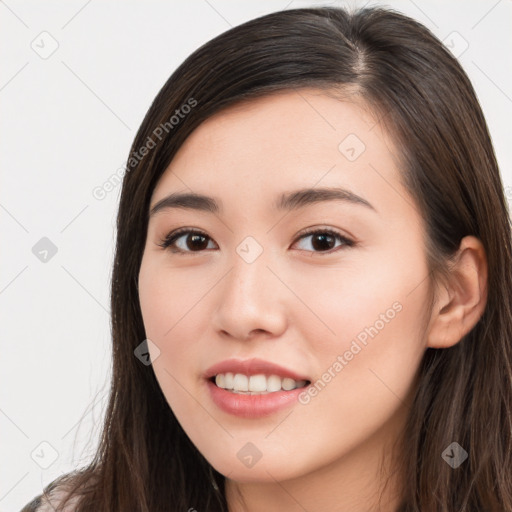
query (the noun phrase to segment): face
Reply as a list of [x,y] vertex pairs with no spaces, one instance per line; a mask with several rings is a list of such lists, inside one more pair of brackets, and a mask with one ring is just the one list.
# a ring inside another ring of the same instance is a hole
[[[285,480],[313,474],[326,468],[373,460],[394,440],[404,420],[426,342],[424,318],[428,292],[423,219],[401,183],[392,141],[368,111],[358,102],[339,100],[313,89],[282,92],[231,107],[205,121],[189,136],[156,186],[150,206],[160,205],[151,217],[139,278],[140,304],[155,375],[170,407],[188,436],[217,471],[240,482]],[[198,194],[212,198],[207,202],[192,199],[160,203],[172,194]]]

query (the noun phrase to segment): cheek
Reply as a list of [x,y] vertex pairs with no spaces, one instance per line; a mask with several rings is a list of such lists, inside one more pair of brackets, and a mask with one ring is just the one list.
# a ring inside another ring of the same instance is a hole
[[[301,292],[310,298],[309,303],[311,310],[321,312],[321,322],[315,321],[315,329],[310,329],[307,339],[311,341],[310,352],[314,354],[317,385],[303,396],[303,403],[313,410],[331,411],[318,416],[318,427],[326,414],[340,427],[351,425],[365,425],[371,429],[369,418],[374,418],[373,428],[386,419],[407,397],[425,349],[423,326],[428,289],[427,272],[421,254],[410,254],[407,261],[415,263],[404,266],[403,261],[381,259],[364,265],[364,272],[356,271],[344,272],[341,280],[339,272],[326,274],[315,280],[315,288],[319,293],[306,295],[307,285],[305,280]],[[312,414],[308,421],[317,422]]]
[[182,268],[178,271],[167,267],[165,261],[161,261],[157,258],[142,261],[139,277],[139,298],[146,336],[159,348],[158,358],[152,358],[155,374],[166,396],[179,397],[184,389],[179,385],[189,387],[189,383],[198,376],[197,359],[203,351],[199,345],[202,340],[203,324],[208,317],[204,309],[207,303],[205,294],[212,285],[210,276],[198,277],[198,270]]
[[[156,262],[143,259],[139,276],[139,298],[146,336],[158,349],[158,354],[155,358],[155,350],[150,350],[153,371],[167,401],[177,418],[201,418],[205,413],[195,400],[191,400],[188,391],[194,374],[193,363],[197,348],[193,342],[194,338],[198,339],[193,330],[191,320],[197,312],[194,308],[204,291],[185,284],[184,280],[178,273],[166,270]],[[208,422],[209,418],[203,417],[203,423]]]
[[[418,338],[423,337],[421,331],[424,320],[427,288],[425,277],[428,272],[419,251],[407,255],[408,266],[403,259],[398,260],[393,254],[383,251],[378,254],[369,254],[355,260],[347,261],[345,267],[316,269],[287,276],[287,281],[293,285],[294,292],[303,300],[286,313],[290,315],[290,321],[301,330],[301,339],[308,341],[311,351],[320,363],[327,366],[339,355],[351,350],[346,356],[351,359],[358,350],[357,343],[361,348],[356,359],[364,359],[363,352],[377,356],[381,351],[387,351],[387,357],[402,358],[418,350]],[[367,350],[372,344],[374,351]]]
[[147,337],[164,346],[160,348],[171,348],[171,342],[185,325],[189,326],[190,319],[196,312],[196,308],[205,292],[204,286],[196,286],[202,281],[195,279],[191,280],[191,276],[186,269],[178,271],[167,267],[162,258],[149,256],[147,259],[143,258],[139,275],[139,297],[142,315]]
[[305,467],[312,462],[326,464],[355,447],[362,445],[380,447],[370,444],[377,439],[385,439],[400,427],[400,421],[409,410],[417,369],[424,352],[418,320],[422,313],[424,302],[424,290],[421,286],[408,295],[410,289],[404,281],[402,291],[394,290],[389,293],[368,293],[365,301],[355,304],[348,299],[330,308],[332,315],[328,319],[338,335],[328,342],[320,336],[309,338],[317,343],[309,348],[314,355],[316,372],[314,384],[300,399],[292,421],[285,420],[273,433],[272,445],[268,450],[282,449],[281,455],[285,460],[287,451],[293,449],[294,443],[301,446],[304,458],[296,463],[303,462]]

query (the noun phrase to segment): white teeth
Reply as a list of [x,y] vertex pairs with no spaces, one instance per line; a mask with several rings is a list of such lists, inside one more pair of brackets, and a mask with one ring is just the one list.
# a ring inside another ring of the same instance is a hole
[[284,378],[282,381],[282,388],[285,390],[290,390],[295,389],[296,385],[295,381],[293,379],[289,378]]
[[225,388],[225,375],[223,374],[218,374],[215,378],[215,382],[218,387]]
[[256,375],[250,376],[249,381],[249,385],[248,390],[252,392],[259,392],[266,391],[267,389],[267,384],[265,375],[261,374]]
[[270,392],[280,391],[281,389],[281,378],[275,375],[272,375],[267,378],[267,391]]
[[224,383],[225,389],[233,389],[234,379],[233,373],[227,373],[222,375],[224,375]]
[[234,377],[233,385],[233,389],[239,391],[249,391],[249,380],[248,376],[241,374],[235,374]]
[[283,390],[287,391],[306,386],[306,380],[296,381],[288,377],[282,378],[276,375],[267,376],[263,374],[249,376],[242,374],[225,373],[216,375],[215,382],[218,387],[238,393],[255,394],[259,394],[275,392]]

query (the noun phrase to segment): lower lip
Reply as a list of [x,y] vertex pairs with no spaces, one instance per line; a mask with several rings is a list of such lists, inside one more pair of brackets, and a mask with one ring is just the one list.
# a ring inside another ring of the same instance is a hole
[[219,387],[211,381],[207,379],[207,385],[213,401],[223,411],[236,416],[246,418],[256,418],[268,416],[293,404],[298,402],[298,397],[308,386],[288,391],[280,391],[263,394],[252,395],[240,393],[234,393]]

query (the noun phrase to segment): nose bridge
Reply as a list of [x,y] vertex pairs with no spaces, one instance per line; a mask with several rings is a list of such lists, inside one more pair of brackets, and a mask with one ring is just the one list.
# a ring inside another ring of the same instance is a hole
[[248,310],[255,309],[261,309],[265,304],[269,304],[268,295],[268,287],[273,276],[268,267],[269,263],[266,251],[255,256],[254,247],[249,246],[249,249],[244,243],[237,247],[237,253],[231,260],[232,266],[232,270],[227,280],[225,292],[227,301],[230,302],[232,307],[243,306]]
[[285,321],[285,314],[282,307],[281,293],[278,288],[279,282],[268,267],[272,265],[269,257],[270,251],[264,251],[262,246],[253,240],[246,239],[236,248],[236,252],[229,260],[231,269],[223,281],[218,299],[218,305],[215,318],[216,328],[227,332],[240,339],[245,339],[254,330],[267,332],[275,335],[283,328]]
[[266,292],[266,288],[270,272],[268,266],[272,264],[270,260],[270,251],[269,247],[264,247],[264,242],[260,237],[246,236],[235,248],[234,252],[229,259],[229,264],[233,267],[231,273],[231,284],[234,288],[235,298],[240,299],[236,295],[240,292],[246,298],[252,300],[259,300],[260,296]]

